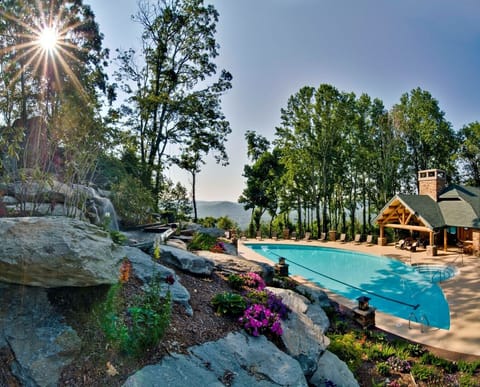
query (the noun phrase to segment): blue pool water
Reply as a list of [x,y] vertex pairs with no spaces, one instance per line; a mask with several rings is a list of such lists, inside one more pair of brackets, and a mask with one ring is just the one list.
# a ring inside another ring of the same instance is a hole
[[370,305],[382,312],[406,319],[410,319],[419,321],[426,320],[430,326],[445,329],[450,329],[450,318],[449,307],[441,288],[432,278],[431,274],[426,275],[410,266],[393,259],[334,248],[298,245],[270,244],[245,244],[251,249],[277,264],[279,257],[284,257],[289,265],[289,272],[302,277],[353,301],[358,297],[363,295],[371,298]]

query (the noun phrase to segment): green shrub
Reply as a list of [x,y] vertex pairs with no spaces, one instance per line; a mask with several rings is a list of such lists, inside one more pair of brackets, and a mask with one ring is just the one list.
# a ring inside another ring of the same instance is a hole
[[459,371],[461,371],[461,372],[469,375],[473,375],[476,370],[480,367],[480,362],[479,360],[471,362],[468,362],[463,360],[459,360],[457,366]]
[[120,232],[115,230],[110,230],[112,231],[109,231],[111,239],[116,243],[120,245],[124,245],[127,240],[127,238],[124,234]]
[[380,374],[384,376],[389,376],[390,374],[390,366],[385,362],[381,362],[376,364],[376,368],[379,373]]
[[350,332],[345,334],[336,334],[329,336],[331,341],[328,349],[346,363],[352,372],[355,372],[361,364],[363,351],[362,346],[354,332]]
[[128,175],[112,187],[112,202],[119,217],[124,225],[131,226],[147,223],[150,221],[150,215],[154,207],[154,201],[151,193],[148,189],[144,187],[140,180]]
[[478,384],[476,380],[471,376],[473,375],[465,374],[460,376],[458,385],[462,387],[478,387]]
[[113,285],[110,289],[100,311],[100,325],[107,339],[114,348],[122,352],[130,355],[139,356],[143,354],[148,350],[154,348],[160,341],[164,333],[170,322],[171,310],[171,298],[169,290],[164,298],[161,295],[161,277],[155,276],[149,283],[143,294],[135,299],[132,306],[128,306],[122,295],[122,283]]
[[237,290],[241,290],[243,287],[245,283],[244,278],[241,276],[237,274],[230,274],[228,277],[228,282],[231,288]]
[[192,241],[189,243],[188,248],[190,250],[209,250],[214,247],[218,239],[215,237],[207,234],[201,233],[196,233],[193,237]]
[[244,298],[240,295],[235,293],[228,292],[224,292],[215,295],[212,299],[212,303],[217,313],[221,315],[240,316],[238,315],[242,314],[246,307],[246,302]]
[[411,367],[411,373],[417,381],[422,381],[430,383],[434,383],[438,382],[441,377],[436,369],[430,366],[425,365],[416,363]]
[[250,290],[245,296],[248,301],[249,304],[258,304],[267,305],[268,295],[267,291],[263,290]]

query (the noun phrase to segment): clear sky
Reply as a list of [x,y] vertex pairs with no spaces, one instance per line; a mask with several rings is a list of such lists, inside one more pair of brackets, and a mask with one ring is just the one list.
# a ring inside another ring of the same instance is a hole
[[[418,87],[431,92],[455,130],[468,123],[480,120],[480,0],[249,0],[209,0],[220,13],[216,38],[221,47],[216,62],[219,70],[226,69],[233,74],[233,87],[222,99],[223,110],[232,127],[232,133],[227,144],[230,165],[226,167],[217,166],[210,158],[197,178],[197,200],[237,200],[244,187],[243,166],[248,163],[244,135],[247,130],[254,130],[271,140],[280,121],[280,109],[286,106],[288,98],[304,86],[318,86],[323,83],[331,84],[341,91],[368,94],[373,98],[380,98],[388,109],[398,102],[402,94]],[[102,32],[105,36],[104,45],[112,50],[133,47],[139,43],[140,27],[129,19],[136,10],[136,0],[83,0],[93,8]],[[187,176],[177,170],[172,170],[166,174],[173,180],[182,182],[190,189]]]

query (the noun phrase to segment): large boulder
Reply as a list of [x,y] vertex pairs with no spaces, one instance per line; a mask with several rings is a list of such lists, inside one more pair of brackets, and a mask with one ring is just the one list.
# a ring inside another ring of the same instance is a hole
[[178,248],[165,245],[160,245],[160,251],[161,260],[176,267],[187,272],[198,275],[210,276],[214,268],[214,262],[211,260]]
[[[268,287],[269,291],[281,297],[284,304],[288,306],[292,311],[286,320],[282,321],[283,332],[281,339],[286,348],[286,352],[298,361],[307,377],[311,376],[316,371],[318,361],[331,341],[324,334],[326,328],[323,324],[328,324],[328,319],[321,308],[318,307],[303,296],[291,290]],[[322,312],[325,316],[325,319],[319,318]],[[310,317],[310,313],[315,317],[315,321]]]
[[58,314],[50,303],[45,289],[14,285],[8,285],[0,283],[0,348],[6,346],[12,351],[15,360],[11,365],[11,371],[23,386],[57,386],[63,368],[74,360],[81,347],[81,342],[75,331],[69,326],[64,323],[63,317]]
[[175,282],[170,285],[165,280],[160,289],[164,297],[169,290],[173,301],[180,304],[185,307],[186,313],[193,316],[193,310],[189,303],[190,299],[190,294],[186,288],[182,285],[180,283],[174,271],[152,260],[152,257],[140,250],[134,247],[124,247],[124,254],[131,262],[135,275],[147,284],[152,280],[154,276],[159,275],[163,280],[170,276],[174,278]]
[[0,281],[10,283],[49,288],[67,286],[81,287],[115,283],[118,279],[120,263],[122,258],[122,249],[113,243],[108,233],[93,225],[79,220],[65,217],[21,217],[19,218],[0,218]]
[[285,354],[263,336],[257,337],[251,337],[244,333],[232,333],[222,339],[189,348],[188,355],[174,355],[165,357],[160,363],[146,367],[129,377],[125,383],[124,387],[143,386],[160,386],[164,387],[189,385],[216,386],[232,385],[237,386],[307,386],[307,382],[297,361]]
[[354,376],[346,364],[342,361],[334,354],[328,351],[326,351],[318,362],[318,366],[316,371],[309,381],[312,386],[325,386],[328,382],[332,385],[346,387],[358,387],[359,385]]

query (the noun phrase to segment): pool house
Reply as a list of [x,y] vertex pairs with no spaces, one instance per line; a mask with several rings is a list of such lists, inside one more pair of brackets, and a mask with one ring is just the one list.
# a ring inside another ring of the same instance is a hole
[[473,187],[453,184],[446,186],[446,173],[440,169],[420,170],[418,176],[419,195],[398,194],[389,201],[375,219],[380,229],[378,244],[383,246],[387,244],[387,239],[385,235],[385,228],[391,228],[403,230],[415,241],[421,241],[431,255],[437,255],[437,248],[442,248],[446,251],[448,247],[454,246],[460,248],[466,253],[480,255],[480,187]]

